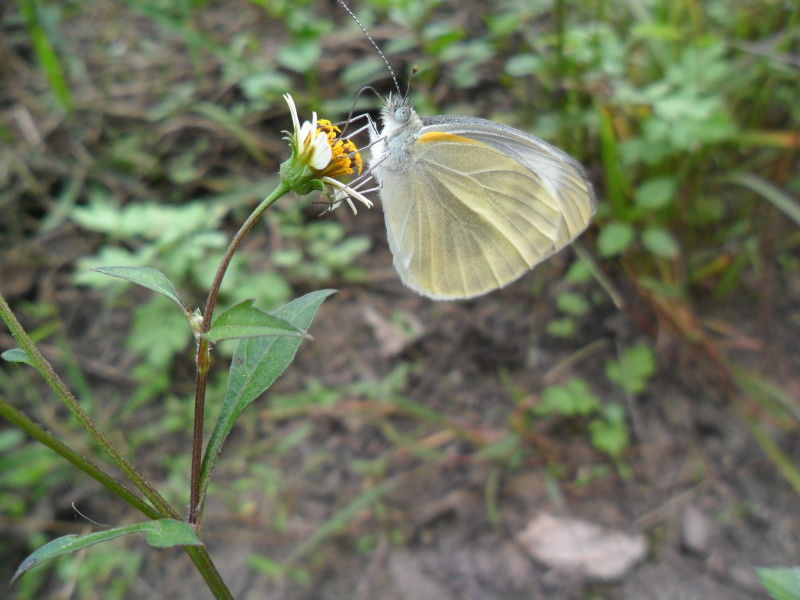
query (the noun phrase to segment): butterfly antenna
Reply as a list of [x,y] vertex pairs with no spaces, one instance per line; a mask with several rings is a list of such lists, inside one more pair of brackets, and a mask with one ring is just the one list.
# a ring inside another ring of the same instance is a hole
[[387,68],[390,74],[396,89],[401,96],[403,95],[395,73],[393,69],[385,55],[359,19],[349,7],[345,4],[343,0],[336,0],[354,20],[380,56]]
[[406,91],[404,98],[406,98],[410,95],[412,80],[417,75],[419,71],[419,67],[416,65],[412,65],[410,72],[408,76],[408,83]]

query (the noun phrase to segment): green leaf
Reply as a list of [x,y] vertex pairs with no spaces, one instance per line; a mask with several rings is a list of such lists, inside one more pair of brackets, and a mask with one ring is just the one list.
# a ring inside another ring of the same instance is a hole
[[663,228],[659,227],[651,227],[642,232],[642,241],[645,247],[653,253],[659,256],[672,259],[677,257],[680,251],[680,246],[670,232]]
[[9,362],[25,363],[33,366],[33,363],[28,355],[25,351],[20,348],[12,348],[0,354],[0,357]]
[[274,70],[266,70],[250,75],[241,81],[240,85],[246,97],[250,100],[255,100],[267,98],[279,95],[283,90],[291,89],[292,85],[291,79],[284,74]]
[[564,278],[567,281],[573,283],[583,283],[592,279],[592,267],[589,261],[585,259],[578,259],[571,264]]
[[576,328],[576,324],[574,320],[569,317],[558,319],[554,319],[548,322],[546,329],[548,335],[561,338],[568,338],[575,334]]
[[354,500],[337,511],[318,527],[315,532],[296,546],[283,563],[288,566],[307,556],[333,535],[347,529],[348,524],[361,513],[375,504],[396,487],[397,481],[391,479],[379,485],[365,489]]
[[269,162],[261,149],[260,141],[257,135],[247,127],[240,122],[238,116],[216,104],[209,102],[201,102],[193,105],[193,111],[199,114],[225,129],[242,144],[254,158],[263,164]]
[[[303,338],[295,337],[258,337],[241,339],[238,343],[233,357],[224,402],[207,447],[200,472],[201,500],[204,495],[212,471],[225,440],[232,429],[235,421],[245,408],[273,384],[293,360]],[[309,327],[321,303],[336,290],[319,290],[305,295],[276,310],[272,314],[288,321],[298,328],[305,329]]]
[[677,183],[674,177],[666,176],[651,179],[646,181],[639,186],[635,193],[635,203],[641,208],[649,210],[655,210],[666,206],[673,202],[677,187]]
[[340,76],[341,83],[345,86],[352,86],[359,85],[365,81],[370,81],[375,79],[384,72],[385,66],[383,62],[376,56],[368,56],[359,60],[353,61],[344,69]]
[[198,546],[202,545],[193,528],[190,524],[172,519],[161,519],[142,522],[131,525],[83,535],[68,535],[52,540],[32,553],[20,564],[12,578],[12,582],[24,573],[41,564],[57,557],[80,550],[89,546],[125,535],[135,533],[144,534],[146,542],[152,546],[162,548],[176,546]]
[[524,53],[513,56],[507,60],[505,67],[505,72],[514,77],[519,77],[533,74],[539,71],[542,66],[542,61],[541,57],[533,53]]
[[759,578],[762,584],[774,600],[800,600],[800,568],[796,567],[790,568],[757,568],[756,570]]
[[278,56],[278,62],[283,66],[291,70],[302,73],[312,69],[320,57],[322,49],[320,42],[315,39],[302,39],[283,46],[279,51]]
[[555,385],[549,386],[543,390],[540,401],[534,408],[535,414],[542,416],[557,414],[569,416],[586,415],[596,412],[600,405],[599,401],[589,388],[585,380],[574,378],[561,385]]
[[556,298],[556,303],[560,311],[574,317],[579,317],[585,315],[589,310],[589,304],[580,294],[573,292],[561,292]]
[[618,384],[626,391],[631,394],[637,394],[645,391],[647,381],[655,371],[656,366],[654,357],[650,348],[643,343],[626,349],[617,361],[612,361],[606,364],[606,375],[610,381]]
[[604,418],[593,419],[589,424],[592,445],[597,449],[616,458],[629,446],[629,437],[625,419],[625,411],[621,404],[612,403],[604,407],[603,412]]
[[253,299],[242,302],[224,312],[216,319],[208,332],[202,336],[213,342],[229,339],[265,337],[273,336],[310,338],[306,331],[297,327],[292,323],[284,319],[261,310],[253,306]]
[[603,227],[600,232],[597,241],[598,250],[601,255],[606,258],[620,254],[628,247],[633,240],[634,236],[634,231],[630,224],[619,222],[611,222]]
[[186,308],[170,280],[160,271],[151,267],[121,266],[110,266],[108,267],[93,267],[91,270],[114,277],[125,279],[163,295],[172,300],[186,313]]

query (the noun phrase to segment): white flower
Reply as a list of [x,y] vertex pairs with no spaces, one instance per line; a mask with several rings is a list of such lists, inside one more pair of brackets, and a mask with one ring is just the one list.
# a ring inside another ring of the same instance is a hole
[[[374,204],[355,188],[362,186],[372,178],[368,173],[362,174],[362,160],[356,145],[349,139],[339,137],[341,133],[340,129],[327,120],[318,118],[316,112],[312,113],[312,120],[300,123],[295,103],[290,94],[284,94],[284,98],[289,107],[293,124],[293,132],[285,132],[292,149],[291,165],[286,169],[282,166],[281,172],[284,177],[289,173],[305,173],[304,168],[309,166],[311,173],[305,180],[292,178],[292,189],[300,193],[309,193],[308,185],[311,179],[321,182],[328,196],[331,210],[337,207],[344,201],[357,213],[353,200],[357,200],[370,209]],[[353,187],[339,180],[357,172],[358,176],[353,181]]]
[[332,161],[332,150],[326,133],[318,130],[316,112],[312,113],[312,122],[306,121],[300,126],[296,105],[290,94],[284,94],[284,98],[288,104],[293,122],[293,132],[290,136],[289,140],[297,154],[297,158],[305,164],[318,171],[322,170]]

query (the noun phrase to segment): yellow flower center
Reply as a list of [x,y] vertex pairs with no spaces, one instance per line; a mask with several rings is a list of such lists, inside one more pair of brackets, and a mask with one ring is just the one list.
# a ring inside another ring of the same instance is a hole
[[317,119],[317,133],[324,133],[327,137],[332,153],[332,157],[327,167],[317,173],[318,177],[326,176],[337,179],[355,173],[360,175],[363,169],[363,161],[357,147],[350,139],[340,138],[341,132],[340,128],[326,119]]

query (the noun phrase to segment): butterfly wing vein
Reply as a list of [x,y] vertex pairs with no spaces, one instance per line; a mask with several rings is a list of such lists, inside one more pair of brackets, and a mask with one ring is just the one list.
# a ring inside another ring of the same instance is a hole
[[557,148],[521,132],[477,119],[466,122],[435,123],[422,128],[422,132],[446,132],[470,140],[456,141],[439,138],[434,141],[416,141],[411,148],[409,167],[403,174],[403,185],[386,185],[382,193],[389,241],[396,267],[406,285],[427,296],[437,299],[457,299],[478,296],[508,284],[573,240],[586,228],[594,212],[595,200],[591,186],[580,164]]

